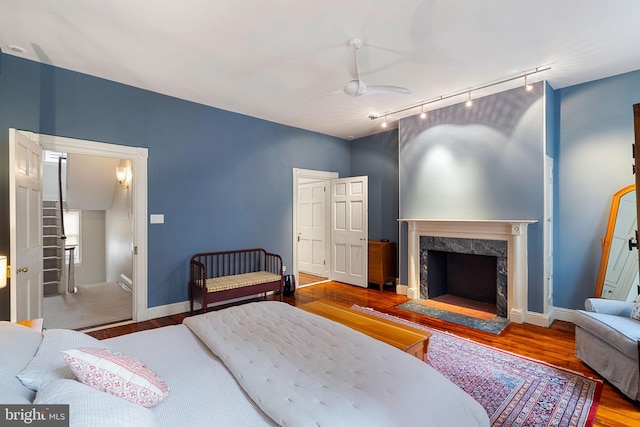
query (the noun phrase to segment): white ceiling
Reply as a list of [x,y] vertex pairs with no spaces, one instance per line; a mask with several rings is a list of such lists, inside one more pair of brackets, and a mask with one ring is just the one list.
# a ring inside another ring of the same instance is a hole
[[[381,121],[367,118],[372,113],[380,114],[545,66],[552,69],[531,77],[530,81],[547,80],[555,89],[640,69],[640,0],[323,0],[319,1],[301,0],[0,0],[0,46],[3,52],[246,115],[343,138],[357,138],[379,132]],[[361,79],[371,85],[382,84],[410,87],[412,95],[385,94],[350,97],[345,94],[323,96],[343,87],[351,78],[349,71],[353,53],[348,41],[359,36],[366,43],[359,52]],[[493,93],[513,87],[514,83],[492,88]],[[402,115],[388,116],[392,126]],[[21,46],[26,51],[17,53],[10,45]],[[448,102],[465,101],[466,94]],[[438,108],[444,104],[434,103],[428,108]],[[418,108],[403,115],[418,114]]]

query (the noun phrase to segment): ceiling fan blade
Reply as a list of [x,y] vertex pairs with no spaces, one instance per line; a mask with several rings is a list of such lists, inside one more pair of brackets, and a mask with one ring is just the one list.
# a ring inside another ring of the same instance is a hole
[[403,87],[387,85],[369,85],[366,90],[365,94],[379,94],[386,93],[407,94],[412,94],[411,90]]
[[353,81],[354,80],[359,80],[358,57],[358,51],[362,44],[362,40],[358,38],[355,38],[349,41],[349,45],[353,47],[353,54],[351,57],[352,61],[349,67],[348,71]]

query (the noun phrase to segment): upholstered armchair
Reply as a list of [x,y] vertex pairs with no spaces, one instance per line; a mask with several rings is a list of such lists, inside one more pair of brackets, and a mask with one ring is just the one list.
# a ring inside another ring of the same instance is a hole
[[628,302],[594,298],[590,298],[585,301],[585,310],[577,310],[574,320],[575,326],[576,356],[597,372],[632,400],[640,401],[639,345],[640,335],[640,321],[629,318],[634,302]]

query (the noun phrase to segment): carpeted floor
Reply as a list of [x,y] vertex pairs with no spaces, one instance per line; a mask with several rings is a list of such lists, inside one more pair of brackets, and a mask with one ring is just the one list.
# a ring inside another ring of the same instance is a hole
[[431,317],[466,326],[476,329],[495,334],[500,334],[509,323],[507,319],[498,316],[494,316],[492,320],[485,320],[475,317],[468,316],[463,314],[424,304],[424,300],[418,299],[414,299],[398,305],[397,308]]
[[132,319],[132,295],[121,287],[118,283],[110,282],[86,285],[78,285],[75,293],[44,297],[43,302],[44,327],[48,329],[60,328],[75,329],[81,329],[128,320]]
[[602,387],[602,381],[590,379],[578,373],[503,351],[443,332],[438,331],[389,315],[371,309],[354,306],[353,309],[358,310],[420,329],[431,332],[427,356],[429,364],[469,394],[485,408],[493,426],[528,427],[581,427],[593,425]]

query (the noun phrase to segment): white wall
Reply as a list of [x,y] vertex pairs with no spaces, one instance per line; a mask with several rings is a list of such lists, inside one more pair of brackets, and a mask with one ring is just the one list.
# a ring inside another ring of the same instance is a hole
[[106,281],[105,253],[105,211],[89,210],[84,210],[82,213],[81,238],[82,258],[82,263],[75,266],[75,285],[97,283],[101,283]]
[[115,185],[112,207],[106,214],[106,224],[105,228],[106,242],[106,275],[107,281],[120,281],[120,274],[123,274],[130,278],[133,278],[133,249],[132,245],[133,237],[132,206],[132,188],[126,189],[121,188],[119,185]]

